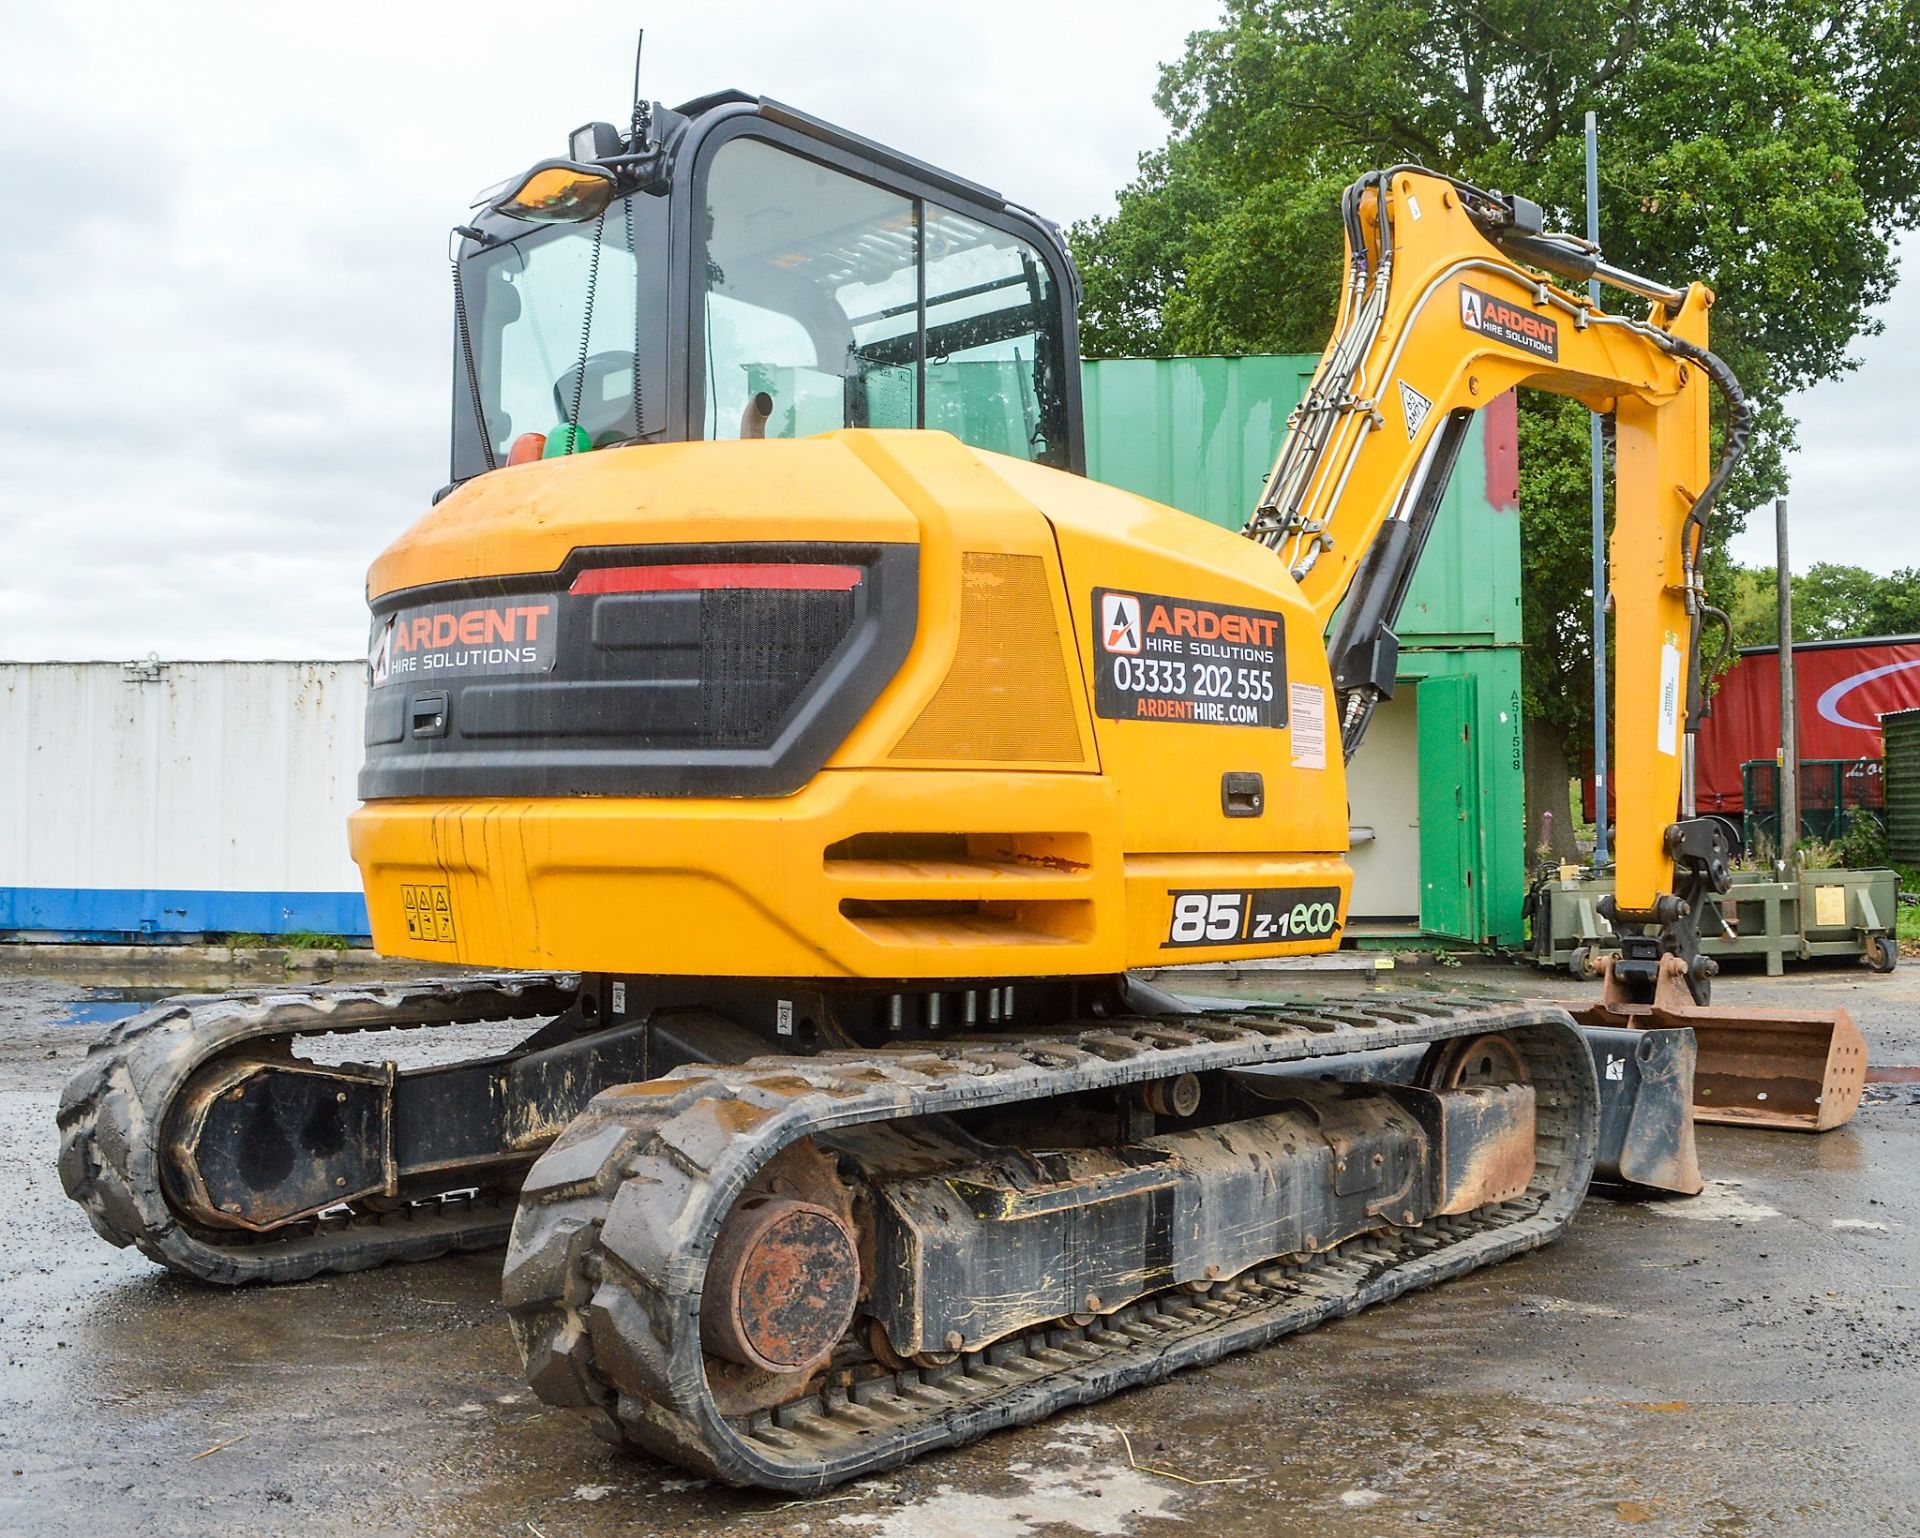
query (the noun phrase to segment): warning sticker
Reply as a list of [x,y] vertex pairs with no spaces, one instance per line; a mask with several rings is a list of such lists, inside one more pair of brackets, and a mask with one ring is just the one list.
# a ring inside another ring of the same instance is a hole
[[523,595],[514,597],[413,606],[375,622],[369,649],[370,680],[373,687],[420,678],[551,670],[555,662],[556,602],[549,596]]
[[1407,435],[1409,442],[1414,440],[1432,407],[1432,401],[1402,380],[1399,386]]
[[1324,771],[1326,764],[1326,694],[1318,685],[1296,683],[1289,686],[1289,704],[1292,730],[1291,767]]
[[1279,613],[1191,599],[1097,588],[1093,590],[1096,713],[1103,718],[1278,727],[1287,723],[1284,658],[1284,619]]
[[1558,322],[1547,316],[1519,306],[1496,296],[1463,284],[1459,291],[1461,325],[1467,329],[1489,336],[1549,361],[1558,360]]
[[1675,755],[1678,751],[1681,656],[1676,637],[1669,631],[1661,650],[1661,672],[1658,708],[1656,747],[1662,754]]
[[450,889],[447,885],[403,883],[401,887],[404,920],[408,939],[436,943],[454,944],[456,939],[450,901]]

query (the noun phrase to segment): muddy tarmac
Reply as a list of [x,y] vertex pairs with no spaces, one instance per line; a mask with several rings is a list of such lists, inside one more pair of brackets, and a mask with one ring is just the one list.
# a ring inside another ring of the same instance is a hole
[[[38,975],[0,970],[0,1177],[13,1199],[0,1247],[0,1531],[9,1534],[447,1534],[544,1538],[749,1531],[831,1538],[1036,1538],[1040,1535],[1442,1535],[1636,1533],[1690,1535],[1913,1534],[1920,1522],[1920,1085],[1876,1086],[1852,1126],[1820,1137],[1701,1128],[1708,1194],[1691,1202],[1628,1204],[1592,1199],[1558,1245],[1289,1341],[803,1502],[732,1492],[600,1442],[526,1391],[498,1301],[498,1256],[472,1256],[282,1288],[220,1291],[176,1279],[97,1239],[54,1175],[57,1093],[95,1033],[141,1000],[71,973]],[[1841,969],[1721,979],[1723,1000],[1851,1009],[1877,1062],[1920,1064],[1920,968],[1882,977]],[[1363,976],[1268,974],[1182,978],[1183,987],[1258,995],[1463,988],[1574,996],[1573,986],[1521,968],[1475,966]],[[216,981],[142,977],[142,995]]]

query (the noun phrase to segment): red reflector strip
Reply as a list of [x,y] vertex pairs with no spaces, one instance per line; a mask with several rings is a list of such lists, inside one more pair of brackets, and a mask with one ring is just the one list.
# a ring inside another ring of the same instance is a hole
[[738,563],[730,564],[664,565],[606,567],[582,571],[568,589],[572,594],[592,594],[733,589],[821,591],[850,591],[862,581],[862,567],[849,565],[777,563]]

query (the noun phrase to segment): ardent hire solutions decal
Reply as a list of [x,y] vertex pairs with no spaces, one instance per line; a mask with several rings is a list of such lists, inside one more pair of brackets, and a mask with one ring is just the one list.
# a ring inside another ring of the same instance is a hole
[[492,599],[422,605],[399,610],[392,616],[375,622],[369,655],[372,686],[436,677],[549,671],[555,662],[556,605],[550,597],[523,595]]
[[1093,601],[1096,712],[1102,718],[1273,727],[1286,725],[1287,701],[1284,666],[1284,621],[1280,613],[1189,599],[1095,587]]
[[1554,319],[1464,284],[1459,289],[1461,324],[1467,329],[1489,336],[1549,361],[1558,361],[1558,323]]

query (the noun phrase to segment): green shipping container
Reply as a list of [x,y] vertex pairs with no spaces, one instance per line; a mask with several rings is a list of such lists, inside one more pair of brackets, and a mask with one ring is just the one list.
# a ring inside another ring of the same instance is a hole
[[[1520,720],[1521,569],[1518,518],[1508,490],[1497,502],[1486,468],[1490,407],[1473,426],[1398,622],[1401,681],[1419,700],[1419,926],[1427,933],[1485,944],[1522,944],[1527,869]],[[1318,360],[1309,354],[1272,356],[1102,360],[1083,365],[1088,474],[1229,528],[1240,529],[1257,501],[1284,433]]]

